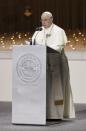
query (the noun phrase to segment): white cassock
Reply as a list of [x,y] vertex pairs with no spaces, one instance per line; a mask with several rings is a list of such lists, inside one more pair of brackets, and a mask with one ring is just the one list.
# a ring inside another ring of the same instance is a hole
[[73,101],[71,88],[70,83],[70,78],[69,73],[68,62],[63,49],[67,42],[67,38],[65,33],[63,29],[54,24],[53,24],[47,29],[46,30],[43,26],[41,31],[36,31],[33,36],[32,38],[32,42],[33,44],[35,40],[35,44],[39,44],[48,46],[53,49],[57,51],[57,54],[50,53],[50,54],[47,59],[49,65],[47,69],[47,106],[47,119],[56,119],[71,118],[75,118],[75,114],[74,105]]

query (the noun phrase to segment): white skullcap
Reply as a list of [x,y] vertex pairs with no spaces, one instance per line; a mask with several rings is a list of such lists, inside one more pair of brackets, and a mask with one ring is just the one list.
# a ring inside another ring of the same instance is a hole
[[53,17],[52,13],[47,11],[45,12],[43,12],[41,16],[42,18],[42,16],[46,16]]

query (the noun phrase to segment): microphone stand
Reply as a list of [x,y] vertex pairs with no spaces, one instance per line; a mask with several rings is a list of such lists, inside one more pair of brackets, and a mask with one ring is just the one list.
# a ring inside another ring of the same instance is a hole
[[40,27],[36,29],[37,32],[34,39],[33,45],[36,45],[36,38],[38,34],[42,29],[42,27]]

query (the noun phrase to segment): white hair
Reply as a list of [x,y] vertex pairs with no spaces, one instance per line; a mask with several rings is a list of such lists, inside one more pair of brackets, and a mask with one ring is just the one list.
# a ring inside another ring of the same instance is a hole
[[46,16],[52,17],[53,19],[53,16],[51,12],[46,11],[42,13],[41,17]]

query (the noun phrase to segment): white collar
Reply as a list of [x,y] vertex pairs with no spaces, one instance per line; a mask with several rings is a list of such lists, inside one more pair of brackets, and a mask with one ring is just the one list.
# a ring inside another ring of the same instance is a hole
[[53,23],[50,27],[45,29],[44,27],[44,34],[47,36],[45,37],[50,37],[51,35],[54,24]]

